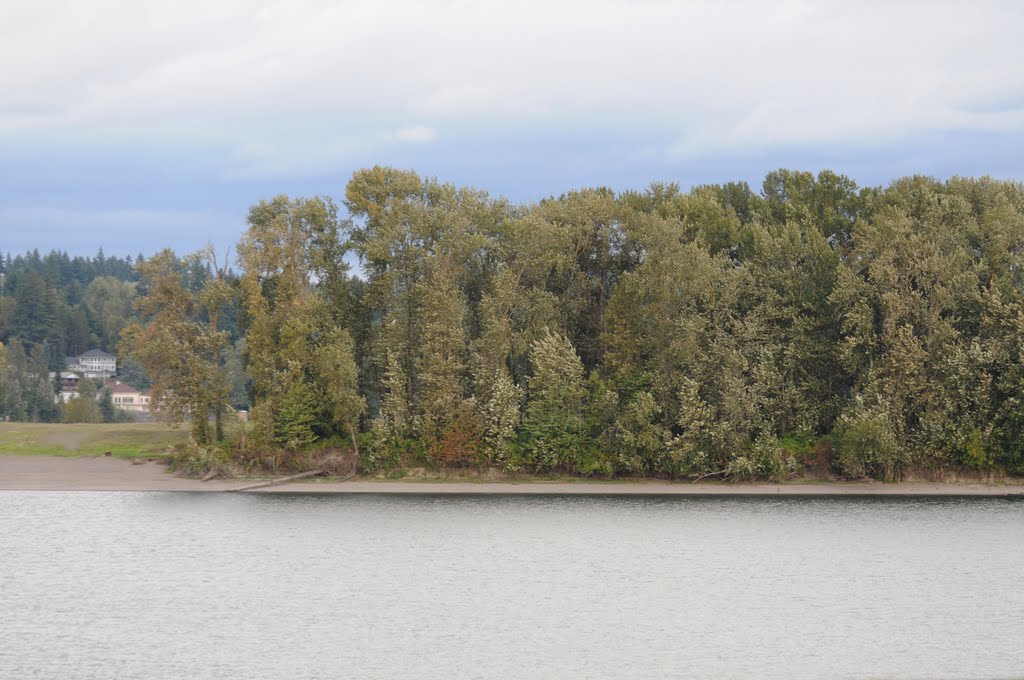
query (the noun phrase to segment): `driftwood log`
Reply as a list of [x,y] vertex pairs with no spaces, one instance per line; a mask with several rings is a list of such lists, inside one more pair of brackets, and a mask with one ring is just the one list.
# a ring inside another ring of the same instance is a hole
[[227,490],[230,492],[239,492],[283,484],[300,479],[311,477],[323,474],[322,470],[315,470],[306,472],[259,482]]

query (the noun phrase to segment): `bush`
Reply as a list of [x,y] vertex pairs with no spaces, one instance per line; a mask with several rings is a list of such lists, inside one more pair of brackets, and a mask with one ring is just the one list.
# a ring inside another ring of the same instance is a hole
[[976,428],[971,430],[966,443],[963,460],[965,466],[976,469],[981,470],[989,469],[992,465],[992,461],[990,457],[987,453],[981,437],[981,432]]
[[670,433],[659,422],[661,410],[652,394],[648,392],[641,392],[634,395],[617,416],[607,438],[607,444],[615,453],[617,470],[626,474],[641,475],[648,473],[654,468],[664,449]]
[[583,476],[611,478],[615,476],[616,468],[615,456],[596,446],[586,446],[580,454],[577,460],[575,473]]
[[762,436],[754,444],[746,454],[736,457],[726,465],[726,476],[742,479],[764,479],[781,480],[796,472],[799,467],[795,457],[786,451],[774,437]]
[[360,459],[359,468],[361,472],[368,474],[388,473],[405,467],[426,466],[433,464],[428,447],[423,438],[412,438],[396,436],[383,428],[377,427],[368,434],[368,444],[360,444]]
[[182,474],[198,477],[204,476],[210,472],[214,472],[226,476],[231,476],[230,455],[224,450],[216,446],[205,447],[198,444],[191,438],[182,451],[176,454],[171,461],[171,469]]
[[360,470],[367,474],[375,474],[399,467],[401,463],[401,453],[405,440],[381,436],[374,436],[368,445],[361,447],[361,453],[359,465]]
[[895,480],[899,463],[899,449],[897,440],[887,413],[879,407],[865,408],[860,403],[839,419],[836,430],[839,452],[839,463],[845,475],[852,477],[863,477],[869,475],[880,476],[886,480]]
[[325,447],[312,454],[311,466],[322,471],[326,475],[332,477],[346,478],[355,474],[359,463],[352,447],[344,448]]
[[709,448],[693,438],[685,436],[679,436],[669,441],[655,465],[655,472],[670,478],[678,478],[695,477],[715,472],[714,460],[709,452]]
[[829,437],[822,437],[817,442],[812,452],[805,457],[805,464],[812,470],[813,474],[822,479],[827,478],[830,474],[836,461],[836,454],[833,440]]
[[483,429],[480,419],[476,414],[470,401],[464,401],[457,408],[451,419],[442,431],[430,444],[430,457],[437,463],[447,466],[463,466],[478,463],[480,456],[480,445]]

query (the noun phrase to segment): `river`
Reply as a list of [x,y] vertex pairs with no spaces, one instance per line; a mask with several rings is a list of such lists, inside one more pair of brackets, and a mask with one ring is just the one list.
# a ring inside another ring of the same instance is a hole
[[1024,676],[1024,501],[993,498],[802,498],[227,495],[154,492],[0,492],[0,678],[184,679],[401,678],[990,678]]

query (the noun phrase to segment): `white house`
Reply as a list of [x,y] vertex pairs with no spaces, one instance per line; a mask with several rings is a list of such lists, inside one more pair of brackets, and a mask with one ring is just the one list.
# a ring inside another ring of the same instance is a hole
[[[61,389],[55,396],[55,402],[61,402],[66,403],[72,399],[78,398],[79,394],[79,388],[80,376],[72,372],[61,372],[60,377]],[[57,373],[50,372],[49,377],[51,382],[55,381]]]
[[75,357],[65,357],[68,370],[80,373],[88,378],[105,379],[112,377],[116,374],[116,356],[97,349],[93,349]]

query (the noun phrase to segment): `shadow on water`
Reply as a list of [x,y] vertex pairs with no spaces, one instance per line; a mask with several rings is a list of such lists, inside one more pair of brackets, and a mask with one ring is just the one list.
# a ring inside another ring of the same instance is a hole
[[382,504],[397,507],[436,506],[477,507],[518,505],[524,507],[692,507],[725,506],[750,508],[763,507],[840,507],[909,508],[1002,507],[1024,504],[1024,495],[997,496],[957,495],[853,495],[841,496],[824,494],[790,495],[738,495],[716,494],[692,495],[666,494],[575,494],[435,493],[385,493],[331,494],[296,491],[244,495],[265,506],[284,507],[295,504],[333,506]]

